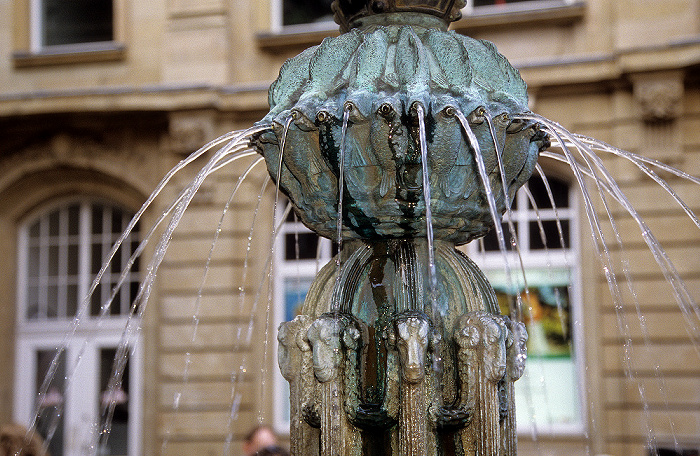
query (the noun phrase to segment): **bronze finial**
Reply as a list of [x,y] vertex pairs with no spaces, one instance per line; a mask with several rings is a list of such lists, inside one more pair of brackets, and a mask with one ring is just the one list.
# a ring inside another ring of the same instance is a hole
[[361,26],[367,17],[392,13],[423,13],[438,17],[448,24],[461,18],[461,10],[466,4],[466,0],[335,0],[332,5],[335,20],[340,26],[341,32],[346,32],[353,28]]

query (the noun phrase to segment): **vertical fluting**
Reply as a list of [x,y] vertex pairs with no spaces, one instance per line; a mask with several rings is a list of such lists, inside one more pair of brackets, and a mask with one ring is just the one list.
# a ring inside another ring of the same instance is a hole
[[481,384],[479,390],[480,418],[480,434],[478,456],[498,456],[500,441],[499,410],[498,389],[497,383],[491,382],[482,372],[480,376],[481,380]]
[[399,425],[399,456],[425,456],[427,453],[427,448],[426,405],[425,382],[415,383],[404,383],[401,386],[401,397],[402,395]]
[[321,448],[323,456],[340,456],[345,436],[342,430],[343,409],[341,403],[342,399],[338,377],[321,385],[322,391],[322,408],[321,435],[322,437]]
[[415,244],[411,241],[400,241],[396,248],[394,261],[396,270],[397,282],[398,287],[396,295],[396,312],[401,313],[407,311],[423,311],[423,296],[424,292],[422,284],[422,276],[419,272],[419,262]]
[[517,439],[515,413],[514,388],[513,380],[509,379],[506,382],[506,389],[508,397],[508,408],[506,416],[505,415],[502,432],[503,450],[503,456],[517,456]]

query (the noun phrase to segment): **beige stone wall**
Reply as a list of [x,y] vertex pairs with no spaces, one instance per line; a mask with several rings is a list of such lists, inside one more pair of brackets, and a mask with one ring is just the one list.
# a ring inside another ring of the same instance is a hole
[[[157,394],[158,422],[149,431],[156,452],[163,448],[162,454],[220,453],[227,439],[233,437],[231,448],[234,455],[240,450],[240,439],[258,420],[271,421],[271,403],[274,333],[265,331],[267,319],[272,318],[268,287],[260,283],[267,274],[272,212],[272,188],[268,185],[258,204],[265,179],[264,163],[245,181],[224,211],[241,174],[252,161],[246,158],[241,163],[217,174],[207,181],[187,212],[174,236],[160,273],[158,302],[158,373]],[[180,177],[172,190],[178,190],[189,183],[193,173],[186,173]],[[238,403],[235,419],[231,419],[232,405]],[[248,248],[250,229],[254,230],[252,242]],[[175,192],[167,192],[166,201],[174,197]]]
[[[0,1],[0,230],[0,253],[14,260],[17,223],[29,208],[62,194],[95,190],[135,208],[165,172],[201,144],[225,132],[249,126],[266,112],[266,88],[286,58],[319,41],[325,33],[270,35],[270,3],[211,0],[117,1],[117,49],[96,55],[32,56],[29,52],[28,0]],[[245,283],[241,282],[251,218],[265,174],[261,166],[238,193],[226,218],[198,301],[198,291],[216,227],[243,162],[212,177],[182,222],[164,262],[144,322],[145,349],[144,454],[167,454],[218,453],[232,431],[232,454],[239,452],[241,436],[259,419],[272,420],[272,384],[266,373],[276,365],[270,355],[275,334],[263,332],[267,318],[267,290],[257,305],[249,297],[238,303],[238,288],[255,289],[263,278],[268,239],[257,238],[252,246]],[[700,1],[584,0],[524,14],[467,17],[454,26],[460,32],[491,40],[520,70],[530,88],[532,109],[572,130],[700,174],[700,78]],[[624,279],[619,284],[626,303],[617,312],[585,225],[580,231],[584,307],[582,323],[588,436],[540,436],[536,443],[523,436],[521,454],[581,454],[644,455],[648,423],[661,444],[673,439],[668,423],[672,421],[678,442],[699,445],[700,393],[697,333],[688,335],[688,325],[632,220],[611,203],[629,262],[639,307],[646,324],[643,328]],[[700,301],[700,233],[677,205],[628,162],[607,157],[604,161],[670,255],[696,301]],[[14,267],[0,281],[0,362],[12,367],[15,294]],[[12,369],[0,369],[0,424],[10,420],[12,412]],[[698,187],[662,172],[694,211],[700,212]],[[152,221],[194,174],[185,170],[150,211],[147,218]],[[234,392],[243,394],[238,421],[230,423],[231,373],[248,364]],[[270,232],[273,197],[268,187],[255,231]],[[608,223],[603,227],[614,260],[623,256]],[[252,324],[254,338],[242,345],[238,334]],[[632,340],[628,365],[624,347],[624,333]],[[194,341],[192,317],[199,308],[199,320]],[[596,213],[605,218],[604,206],[596,200]],[[640,398],[638,382],[644,386],[644,401]]]
[[[586,360],[588,368],[586,391],[590,398],[590,430],[593,450],[613,454],[643,455],[651,435],[660,446],[672,447],[675,439],[682,445],[697,446],[698,400],[700,396],[697,356],[697,314],[680,311],[670,287],[641,235],[641,229],[619,204],[608,201],[624,246],[617,244],[604,207],[596,196],[595,202],[617,277],[622,301],[612,300],[607,282],[590,241],[589,229],[582,227],[582,245],[584,249],[584,325]],[[697,107],[690,101],[697,96],[698,87],[691,71],[681,73],[625,74],[623,80],[615,82],[615,91],[592,87],[590,92],[578,93],[576,86],[544,89],[538,93],[534,110],[560,122],[572,131],[592,136],[633,152],[656,158],[692,173],[697,173],[697,131],[692,127],[697,121]],[[700,290],[698,282],[698,230],[678,205],[641,171],[627,161],[604,156],[604,161],[633,205],[670,257],[693,298],[697,301]],[[697,211],[700,192],[696,185],[664,172],[659,172],[693,211]],[[663,119],[650,117],[644,94],[651,86],[657,88],[659,96],[654,99],[656,104],[670,103],[665,112],[674,112]],[[625,278],[626,272],[631,277],[632,289]]]

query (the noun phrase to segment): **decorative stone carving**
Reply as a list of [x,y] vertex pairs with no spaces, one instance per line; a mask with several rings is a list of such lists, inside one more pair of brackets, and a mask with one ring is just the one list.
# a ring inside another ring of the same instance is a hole
[[[304,439],[315,439],[316,447],[341,448],[351,454],[358,449],[342,445],[332,432],[322,433],[322,429],[336,429],[354,437],[348,440],[367,448],[385,447],[386,454],[433,454],[451,448],[461,448],[465,456],[477,456],[483,447],[476,444],[481,437],[491,439],[490,448],[501,448],[504,455],[515,456],[512,382],[522,374],[526,336],[522,324],[513,325],[507,318],[494,314],[497,308],[494,294],[483,275],[470,260],[445,241],[436,241],[435,257],[439,294],[434,302],[430,297],[425,240],[394,240],[386,242],[350,242],[339,269],[333,260],[324,267],[310,290],[303,308],[307,315],[297,329],[295,346],[302,364],[297,382],[299,396],[292,401],[301,412],[300,427],[296,432]],[[283,324],[281,340],[294,340],[287,329]],[[490,414],[478,404],[488,397]],[[293,375],[294,369],[288,368],[281,358],[283,373]],[[499,429],[490,434],[484,430],[490,424]],[[307,450],[298,455],[316,454]],[[341,410],[329,415],[327,410]]]
[[[292,454],[305,455],[311,455],[318,454],[318,427],[307,426],[305,422],[305,416],[309,414],[304,412],[305,406],[316,403],[314,383],[310,381],[313,377],[313,365],[310,346],[306,339],[306,334],[312,322],[311,316],[299,315],[294,320],[280,324],[278,332],[278,362],[282,376],[290,383],[290,450]],[[317,407],[312,413],[318,416]]]
[[527,344],[528,336],[524,322],[517,322],[507,319],[506,321],[512,340],[508,347],[507,375],[510,380],[515,381],[521,378],[524,372],[527,358]]
[[324,383],[328,382],[337,378],[338,372],[342,359],[340,358],[341,350],[341,339],[342,325],[340,320],[330,315],[324,315],[312,323],[307,333],[307,337],[312,347],[314,375],[319,382]]
[[315,387],[320,393],[319,409],[321,436],[321,455],[346,455],[351,456],[360,455],[360,442],[358,431],[350,422],[347,415],[343,413],[345,409],[346,389],[356,385],[351,385],[346,388],[343,372],[346,364],[345,359],[346,354],[352,355],[353,347],[358,347],[357,342],[360,336],[358,328],[352,324],[352,318],[344,315],[334,314],[328,314],[322,315],[312,322],[307,332],[307,338],[312,348],[313,372],[317,383]]
[[[338,0],[336,18],[350,30],[287,61],[269,91],[270,111],[260,123],[271,127],[252,141],[265,159],[269,173],[290,199],[303,223],[322,236],[344,242],[338,259],[324,267],[310,288],[302,310],[312,320],[304,336],[310,351],[302,351],[298,396],[293,398],[305,420],[296,431],[305,439],[311,428],[320,428],[317,447],[324,456],[348,455],[417,456],[452,454],[463,456],[515,456],[512,381],[522,374],[524,336],[499,313],[494,291],[480,270],[454,247],[484,234],[495,224],[485,195],[492,192],[497,212],[504,213],[519,187],[530,177],[540,150],[549,144],[536,123],[513,118],[528,112],[526,86],[516,71],[491,44],[446,31],[446,21],[457,15],[462,1],[418,0],[378,2]],[[297,456],[317,454],[305,447]]]
[[[341,233],[344,239],[393,239],[426,235],[424,191],[422,177],[424,164],[430,169],[428,181],[432,195],[441,195],[431,201],[432,223],[435,237],[461,244],[486,233],[493,224],[475,163],[474,150],[457,115],[467,116],[486,167],[498,209],[502,214],[518,188],[529,178],[540,150],[548,145],[547,137],[540,132],[536,123],[510,120],[519,114],[528,113],[526,86],[515,69],[496,50],[493,44],[450,32],[415,26],[381,25],[362,30],[354,29],[336,38],[330,38],[286,62],[270,90],[270,112],[260,123],[274,127],[258,136],[255,143],[266,160],[268,170],[297,207],[302,222],[324,237],[336,238],[337,228],[341,147],[344,161],[344,204]],[[425,111],[425,123],[431,126],[431,134],[426,135],[428,164],[422,163],[418,127],[418,105]],[[507,194],[503,195],[495,143],[487,117],[492,116],[500,155],[504,157]],[[280,164],[280,145],[284,142],[285,148]]]
[[467,314],[461,318],[455,332],[455,339],[459,348],[460,372],[461,376],[465,374],[466,378],[460,377],[462,388],[467,390],[468,402],[472,401],[471,396],[475,397],[476,418],[461,434],[466,448],[474,444],[469,442],[476,442],[476,454],[480,456],[496,456],[500,454],[501,446],[499,385],[506,372],[506,342],[508,331],[504,317],[487,313],[482,311],[478,311]]
[[390,344],[396,347],[399,357],[401,369],[401,377],[403,382],[415,384],[423,380],[425,376],[425,372],[430,332],[430,323],[426,315],[416,312],[407,312],[399,315],[395,320],[394,325],[395,332],[390,333]]
[[517,428],[515,419],[514,402],[514,382],[522,377],[525,369],[525,364],[527,357],[527,341],[528,337],[524,322],[515,322],[506,317],[505,321],[508,331],[506,342],[507,362],[505,378],[500,385],[501,428],[502,446],[505,454],[510,455],[517,455]]
[[631,76],[633,83],[635,98],[639,104],[643,121],[642,125],[641,140],[639,153],[645,156],[666,161],[672,161],[680,159],[683,153],[682,142],[683,131],[678,120],[683,111],[684,75],[683,71],[672,71]]
[[190,153],[198,149],[214,137],[214,116],[213,112],[207,111],[187,111],[185,112],[172,112],[169,116],[169,142],[170,148],[174,151],[182,153]]
[[389,334],[389,346],[396,350],[399,363],[401,398],[399,405],[400,409],[398,425],[399,449],[399,454],[410,456],[417,456],[427,454],[428,445],[426,427],[427,395],[425,382],[426,372],[426,365],[431,328],[430,321],[426,315],[415,311],[407,311],[397,316],[394,320],[392,330]]
[[682,104],[684,89],[683,78],[683,74],[675,72],[655,75],[640,76],[634,79],[634,94],[641,107],[643,119],[648,122],[669,121],[675,119],[682,113]]

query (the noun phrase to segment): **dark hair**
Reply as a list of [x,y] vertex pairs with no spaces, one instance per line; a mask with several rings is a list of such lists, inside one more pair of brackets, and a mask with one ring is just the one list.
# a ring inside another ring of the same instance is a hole
[[262,424],[252,428],[245,436],[244,441],[248,442],[252,441],[254,437],[260,430],[267,429],[271,431],[273,431],[271,427],[267,425]]
[[283,448],[278,446],[271,446],[263,448],[256,453],[257,456],[289,456],[289,452]]

